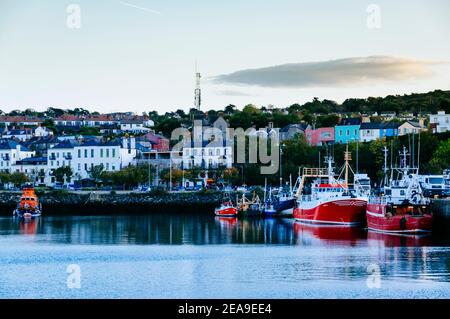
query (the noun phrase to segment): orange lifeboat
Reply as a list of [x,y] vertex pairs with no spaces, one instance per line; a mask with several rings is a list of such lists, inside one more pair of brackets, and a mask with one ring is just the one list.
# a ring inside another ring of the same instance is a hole
[[12,214],[21,218],[32,218],[37,217],[41,215],[41,206],[38,198],[32,186],[26,186],[24,188],[17,207]]

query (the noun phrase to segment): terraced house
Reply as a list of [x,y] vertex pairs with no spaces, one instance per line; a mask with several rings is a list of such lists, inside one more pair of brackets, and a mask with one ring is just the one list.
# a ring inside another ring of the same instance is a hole
[[22,160],[26,158],[33,157],[34,153],[24,146],[17,142],[13,140],[8,139],[0,141],[0,171],[13,172],[15,171],[14,166],[17,162]]
[[[81,142],[73,140],[67,140],[60,143],[48,150],[48,156],[47,160],[50,173],[52,176],[57,168],[67,166],[71,168],[73,173],[73,178],[76,180],[87,179],[91,177],[90,172],[93,167],[101,165],[105,171],[118,171],[130,165],[132,161],[136,156],[136,148],[134,138],[124,138],[106,142],[95,140],[89,140]],[[55,177],[51,176],[50,183],[52,184],[56,182]]]
[[360,135],[360,131],[361,119],[359,118],[343,118],[340,124],[335,127],[335,142],[344,144],[355,141],[359,140]]

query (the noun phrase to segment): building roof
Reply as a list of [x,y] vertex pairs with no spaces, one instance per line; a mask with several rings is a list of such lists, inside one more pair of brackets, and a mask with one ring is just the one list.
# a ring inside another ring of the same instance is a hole
[[383,123],[375,122],[372,122],[368,123],[363,123],[360,125],[360,129],[363,130],[377,129],[381,129],[383,125]]
[[118,139],[112,140],[106,142],[97,140],[98,139],[87,139],[86,141],[80,142],[76,140],[65,140],[54,146],[53,149],[72,149],[76,147],[100,147],[117,146],[121,146],[121,144],[119,140]]
[[343,118],[341,121],[339,126],[345,126],[356,125],[360,125],[361,123],[361,119],[359,118]]
[[400,125],[400,123],[396,122],[371,122],[369,123],[362,123],[360,127],[361,130],[368,129],[397,129]]
[[28,148],[21,144],[13,140],[8,139],[0,142],[0,149],[3,150],[7,150],[16,149],[18,145],[20,146],[20,150],[24,152],[28,152],[30,151]]
[[32,130],[30,129],[12,129],[7,131],[6,132],[2,134],[5,135],[10,136],[17,135],[30,135],[32,134]]
[[292,129],[298,129],[304,131],[308,128],[309,125],[305,123],[301,123],[297,124],[291,124],[284,127],[279,131],[283,133],[288,132]]
[[79,143],[77,141],[73,140],[64,140],[53,147],[52,149],[72,149],[76,146],[79,146]]
[[0,116],[0,122],[17,123],[25,123],[27,122],[38,123],[36,122],[40,123],[44,122],[43,119],[39,118],[24,116]]

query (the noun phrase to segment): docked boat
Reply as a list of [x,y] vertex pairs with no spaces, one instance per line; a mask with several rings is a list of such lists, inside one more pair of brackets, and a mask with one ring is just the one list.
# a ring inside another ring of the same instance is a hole
[[219,207],[215,209],[215,214],[216,216],[225,217],[236,217],[238,214],[238,209],[234,206],[232,200],[228,197],[223,200],[223,201]]
[[260,199],[258,195],[254,193],[252,198],[250,201],[243,193],[242,197],[237,199],[237,208],[239,213],[245,216],[259,216],[261,215],[264,208],[263,203]]
[[37,196],[32,186],[25,186],[24,188],[17,207],[13,212],[13,215],[18,217],[27,219],[34,218],[41,216],[42,210],[41,205]]
[[[297,206],[294,210],[294,218],[298,221],[306,223],[335,225],[344,226],[357,226],[364,225],[367,202],[367,197],[361,196],[349,188],[348,176],[350,171],[352,172],[349,162],[351,159],[351,153],[347,150],[344,155],[345,163],[338,178],[335,177],[332,157],[327,157],[328,168],[304,168],[300,184],[297,193]],[[311,186],[311,195],[301,195],[307,178],[315,178]]]
[[[385,157],[385,181],[382,196],[370,196],[367,207],[367,225],[369,230],[373,231],[389,233],[417,233],[430,232],[432,229],[432,224],[433,220],[431,210],[431,203],[429,199],[424,197],[423,190],[419,181],[418,168],[409,167],[407,164],[407,154],[405,146],[402,155],[401,166],[397,168],[391,167],[391,178],[388,177],[387,160],[387,148],[384,149]],[[393,176],[396,172],[396,177]]]
[[271,189],[269,190],[267,198],[265,193],[264,206],[264,210],[263,212],[265,216],[292,216],[295,205],[295,198],[292,190],[292,186],[290,186],[289,189],[283,189],[283,187],[276,189]]

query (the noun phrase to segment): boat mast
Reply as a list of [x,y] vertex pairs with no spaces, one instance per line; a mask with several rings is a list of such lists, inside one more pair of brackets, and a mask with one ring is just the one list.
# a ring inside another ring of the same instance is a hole
[[345,185],[347,193],[349,189],[349,184],[348,180],[349,174],[349,162],[351,159],[351,152],[348,151],[348,145],[347,143],[345,154],[344,152],[345,168]]
[[387,180],[388,178],[387,173],[388,169],[387,166],[387,162],[388,150],[386,146],[384,146],[384,186],[388,185],[387,184]]

